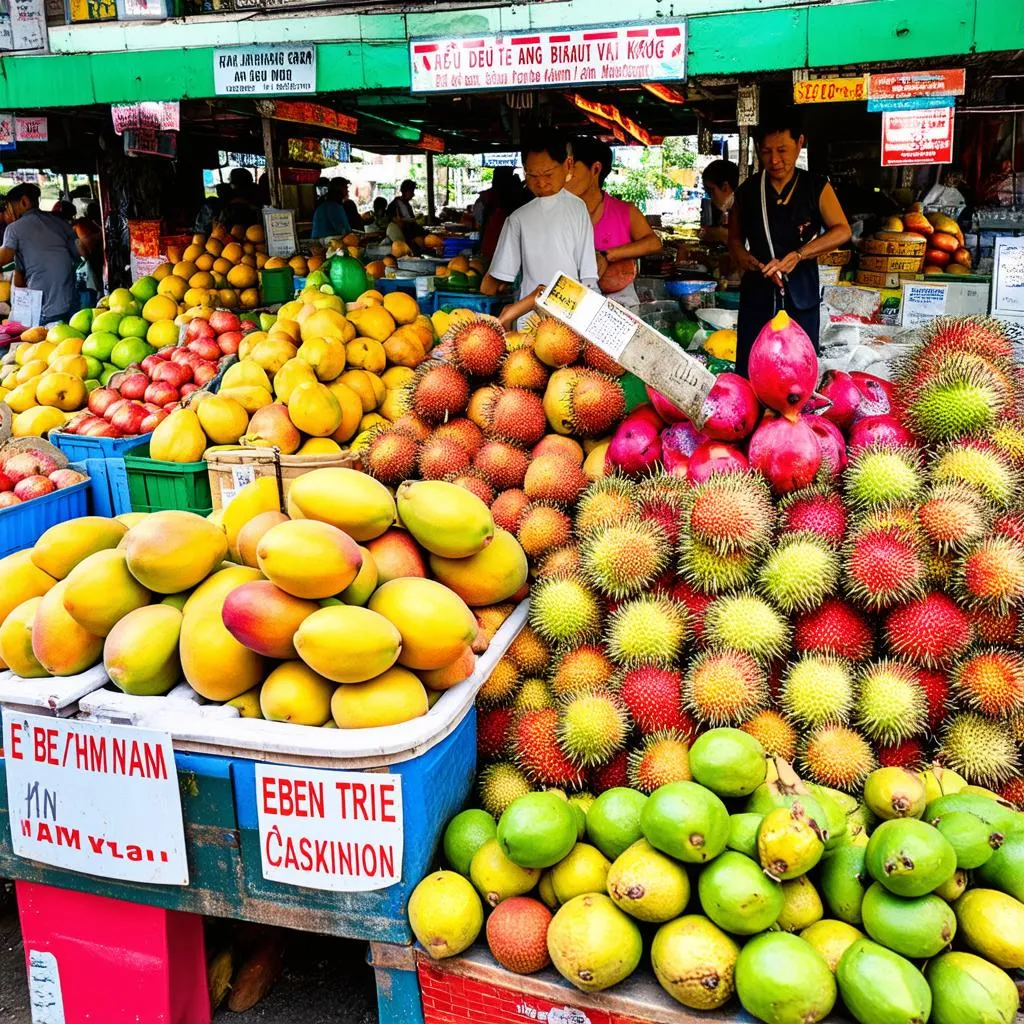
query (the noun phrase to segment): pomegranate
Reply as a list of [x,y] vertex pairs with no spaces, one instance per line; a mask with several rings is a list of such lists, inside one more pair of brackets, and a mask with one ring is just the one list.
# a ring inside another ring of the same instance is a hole
[[607,465],[631,477],[638,477],[653,469],[661,457],[662,449],[658,428],[642,417],[628,417],[617,429],[610,443],[607,454]]
[[204,362],[195,368],[193,376],[194,383],[201,387],[210,382],[217,374],[217,367],[215,363],[211,362]]
[[191,380],[193,375],[190,367],[179,362],[168,362],[163,363],[153,371],[152,378],[154,382],[165,382],[177,388]]
[[118,437],[118,431],[113,427],[111,423],[101,418],[96,418],[94,421],[80,428],[78,433],[83,436],[112,437]]
[[153,404],[162,407],[168,404],[179,400],[179,392],[177,387],[167,381],[155,380],[147,387],[144,396],[144,402]]
[[213,338],[216,333],[209,321],[198,317],[192,319],[187,325],[185,331],[184,338],[187,343],[199,338]]
[[5,492],[0,492],[0,509],[13,506],[21,503],[21,499],[12,491],[7,491]]
[[211,361],[219,359],[222,354],[220,347],[214,338],[200,338],[189,343],[189,349],[202,359]]
[[208,322],[210,326],[216,334],[220,335],[227,332],[238,332],[241,328],[241,321],[237,315],[227,310],[215,310],[210,316]]
[[47,476],[58,469],[57,463],[50,455],[36,451],[25,451],[17,454],[6,460],[4,467],[4,473],[14,485],[32,476]]
[[118,391],[110,387],[101,387],[92,391],[89,395],[87,404],[90,412],[96,416],[103,416],[107,408],[122,397]]
[[120,398],[109,405],[104,412],[103,417],[105,419],[109,422],[119,409],[128,404],[130,400],[125,398]]
[[818,390],[832,405],[821,413],[842,431],[848,431],[852,425],[859,406],[864,396],[856,382],[848,372],[829,369],[823,376]]
[[823,457],[818,436],[805,419],[791,420],[787,418],[766,415],[750,439],[748,451],[751,466],[763,474],[776,493],[782,494],[811,485],[822,463]]
[[719,374],[704,403],[702,411],[704,416],[703,432],[710,440],[737,441],[746,438],[756,426],[761,410],[757,396],[748,380],[735,373],[726,372]]
[[5,472],[0,471],[0,492],[7,492],[12,490],[14,486],[14,482],[10,478]]
[[125,399],[135,400],[142,399],[147,387],[149,386],[150,380],[149,376],[143,372],[139,372],[128,375],[121,383],[119,387],[120,396]]
[[237,353],[239,347],[243,336],[241,332],[237,331],[221,333],[217,339],[217,343],[220,349],[221,353],[230,355]]
[[847,442],[847,450],[852,453],[873,444],[880,444],[895,447],[916,447],[914,435],[891,414],[864,417],[857,420],[849,432]]
[[161,355],[154,353],[142,360],[141,367],[144,372],[152,378],[152,374],[155,368],[165,361]]
[[45,475],[33,475],[24,478],[15,485],[13,494],[22,501],[25,501],[44,496],[56,490],[56,485]]
[[706,441],[699,446],[690,458],[687,470],[687,478],[691,484],[697,485],[704,482],[714,474],[742,472],[749,468],[748,460],[740,450],[731,444],[718,441]]
[[57,489],[63,489],[85,481],[89,479],[87,476],[75,470],[69,469],[60,469],[49,475],[49,479],[55,485]]
[[109,422],[123,436],[138,435],[141,431],[141,424],[146,417],[150,415],[141,402],[130,401],[116,411]]
[[189,366],[194,355],[190,350],[180,347],[175,347],[169,357],[169,361],[173,363]]
[[822,453],[822,470],[827,472],[830,478],[834,479],[840,475],[847,465],[846,443],[842,433],[837,425],[823,415],[806,415],[802,418],[816,434]]
[[649,399],[655,411],[665,422],[671,424],[687,420],[686,414],[665,396],[648,385],[646,391]]
[[141,433],[151,433],[162,420],[169,414],[167,410],[161,408],[155,411],[149,411],[147,416],[142,422],[140,426]]
[[818,378],[818,361],[812,342],[800,326],[790,318],[785,311],[780,311],[760,332],[753,344],[749,359],[749,379],[755,393],[762,403],[792,421],[797,420],[804,406],[814,391]]
[[193,382],[188,382],[179,389],[182,400],[189,395],[199,390],[199,386]]

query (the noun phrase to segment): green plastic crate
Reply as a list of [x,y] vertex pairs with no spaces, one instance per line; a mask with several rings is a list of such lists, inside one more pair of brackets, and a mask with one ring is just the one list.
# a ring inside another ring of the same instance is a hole
[[212,500],[206,461],[202,460],[188,463],[171,463],[150,458],[148,444],[130,450],[124,457],[132,510],[138,512],[149,512],[173,509],[194,512],[205,517],[212,512]]

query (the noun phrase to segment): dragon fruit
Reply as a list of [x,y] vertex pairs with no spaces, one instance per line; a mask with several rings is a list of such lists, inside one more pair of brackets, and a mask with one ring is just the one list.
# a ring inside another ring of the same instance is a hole
[[753,344],[749,358],[749,378],[755,394],[762,403],[792,421],[796,421],[813,393],[818,380],[818,360],[811,340],[803,329],[782,310],[761,330]]
[[823,461],[822,448],[817,435],[805,418],[794,420],[766,415],[749,440],[748,450],[749,464],[763,474],[776,494],[782,494],[808,486],[812,483]]
[[757,397],[749,381],[736,373],[724,372],[718,375],[716,381],[704,402],[702,411],[704,418],[703,431],[709,439],[727,441],[739,441],[749,436],[756,425],[761,412]]

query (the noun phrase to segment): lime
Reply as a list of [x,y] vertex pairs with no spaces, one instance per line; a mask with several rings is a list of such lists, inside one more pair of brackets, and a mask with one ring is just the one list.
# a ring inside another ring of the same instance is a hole
[[485,811],[477,809],[468,809],[455,816],[448,825],[443,838],[444,857],[456,872],[468,878],[470,864],[475,853],[488,840],[496,837],[497,827],[493,817]]
[[140,316],[132,315],[126,315],[120,322],[118,328],[118,334],[122,339],[132,337],[145,339],[149,325],[147,321]]
[[587,835],[596,847],[609,859],[614,860],[643,836],[640,826],[640,814],[648,798],[638,791],[624,787],[616,787],[599,795],[587,813]]
[[513,863],[527,868],[547,868],[561,861],[575,845],[578,833],[576,813],[563,796],[552,793],[539,792],[527,794],[516,799],[503,813],[498,825],[497,836],[502,849]]

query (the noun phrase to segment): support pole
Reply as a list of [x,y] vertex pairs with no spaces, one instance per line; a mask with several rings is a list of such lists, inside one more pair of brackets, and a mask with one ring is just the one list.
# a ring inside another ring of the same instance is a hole
[[274,159],[272,124],[271,118],[267,116],[262,116],[262,130],[266,172],[269,186],[271,207],[280,208],[281,204],[281,191]]
[[429,225],[435,223],[435,197],[434,193],[435,185],[434,156],[429,150],[426,154],[427,201],[427,216]]

